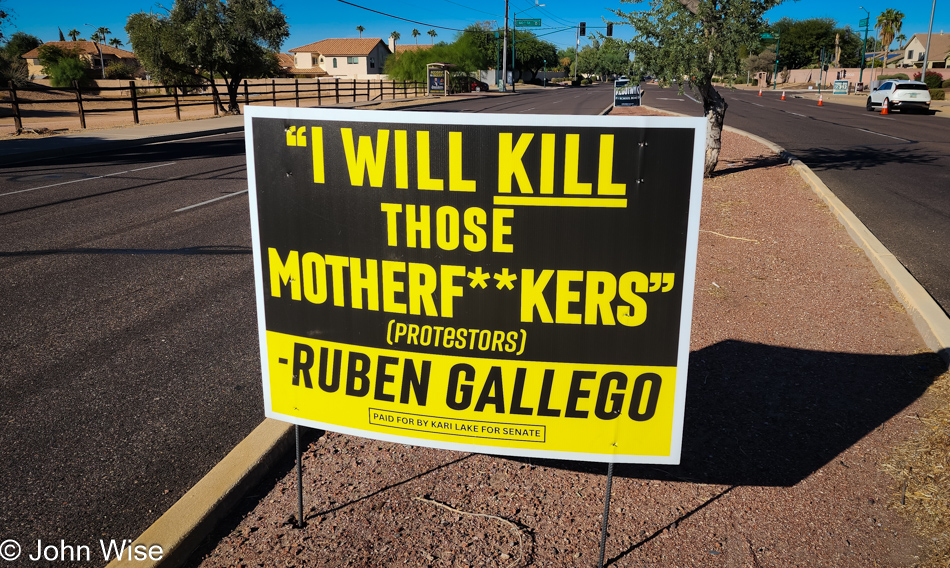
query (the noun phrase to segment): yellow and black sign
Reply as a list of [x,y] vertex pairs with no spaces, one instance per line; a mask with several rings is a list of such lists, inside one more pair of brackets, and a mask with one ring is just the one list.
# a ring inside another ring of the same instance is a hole
[[703,119],[481,115],[247,107],[246,123],[250,192],[266,415],[295,423],[387,440],[486,453],[616,462],[679,463],[705,133]]

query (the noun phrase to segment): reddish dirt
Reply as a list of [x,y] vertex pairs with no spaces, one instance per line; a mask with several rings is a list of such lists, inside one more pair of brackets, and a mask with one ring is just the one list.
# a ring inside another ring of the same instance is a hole
[[[737,134],[724,133],[718,174],[704,183],[682,466],[616,466],[605,555],[609,566],[732,567],[823,567],[914,566],[927,547],[889,506],[896,501],[893,481],[879,469],[889,450],[922,426],[915,417],[925,389],[944,369],[938,357],[927,351],[910,320],[861,250],[797,173],[760,144]],[[191,564],[206,567],[239,566],[595,566],[597,559],[604,498],[606,465],[507,458],[390,444],[328,432],[310,440],[303,457],[306,528],[295,529],[296,483],[290,456],[279,473],[245,499],[244,507],[199,550]],[[645,114],[647,109],[622,109],[622,114]]]

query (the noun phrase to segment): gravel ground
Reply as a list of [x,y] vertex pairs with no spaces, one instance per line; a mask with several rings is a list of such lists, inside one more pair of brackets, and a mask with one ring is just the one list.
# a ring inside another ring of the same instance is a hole
[[[718,175],[704,183],[704,189],[682,466],[616,466],[605,555],[609,566],[824,567],[914,566],[929,548],[895,511],[895,482],[880,470],[890,448],[916,433],[922,394],[944,368],[938,357],[927,351],[910,320],[868,260],[798,174],[763,146],[741,136],[724,132]],[[296,480],[291,457],[195,555],[191,566],[596,566],[606,483],[606,465],[505,458],[390,444],[319,431],[310,438],[303,457],[306,527],[296,529]],[[647,109],[624,109],[625,113],[644,113]]]

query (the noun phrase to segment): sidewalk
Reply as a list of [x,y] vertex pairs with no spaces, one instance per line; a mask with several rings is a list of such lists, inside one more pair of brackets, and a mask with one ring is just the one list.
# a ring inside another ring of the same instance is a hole
[[[895,510],[894,481],[879,470],[890,448],[913,435],[919,423],[902,418],[926,408],[924,391],[947,367],[929,350],[890,288],[798,172],[757,141],[727,131],[718,176],[705,182],[683,466],[673,467],[626,467],[616,472],[607,554],[613,565],[791,565],[824,566],[913,565],[927,549]],[[256,475],[266,480],[217,531],[188,565],[417,565],[476,564],[566,566],[591,565],[596,556],[604,472],[579,464],[523,461],[395,445],[328,433],[309,445],[304,455],[306,528],[295,530],[296,483],[286,448],[288,425],[268,421],[218,468],[220,477],[203,480],[173,508],[191,515],[191,526],[170,511],[162,520],[179,534],[147,532],[137,542],[161,543],[177,562],[206,534],[208,521],[239,500]],[[150,125],[26,140],[0,140],[0,165],[63,152],[78,153],[242,130],[243,115],[204,120]],[[276,459],[277,474],[263,466]]]

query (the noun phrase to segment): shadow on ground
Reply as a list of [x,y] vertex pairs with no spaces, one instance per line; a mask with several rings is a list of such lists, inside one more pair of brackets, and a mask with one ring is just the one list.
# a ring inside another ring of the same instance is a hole
[[862,170],[893,163],[923,165],[930,164],[938,160],[939,156],[922,151],[916,145],[912,145],[896,148],[883,146],[879,147],[825,148],[820,147],[797,151],[794,156],[816,171],[837,170]]
[[[727,485],[791,486],[801,481],[914,402],[947,367],[936,353],[899,356],[822,352],[727,340],[692,353],[690,359],[681,462],[680,466],[616,465],[614,471],[617,476]],[[606,473],[606,465],[563,461],[545,461],[543,465],[599,473]]]

